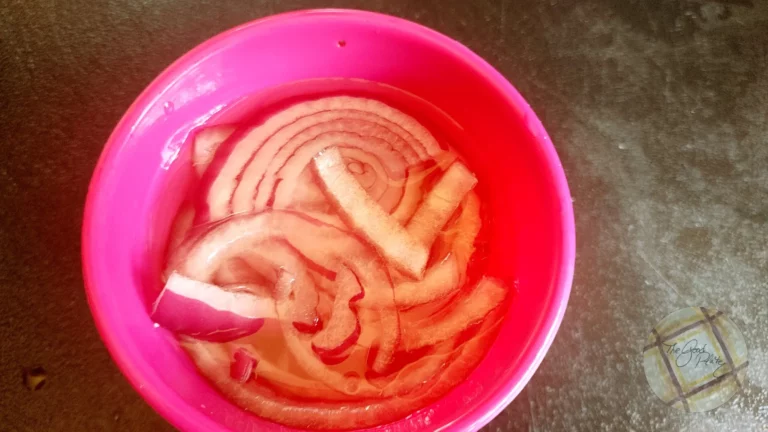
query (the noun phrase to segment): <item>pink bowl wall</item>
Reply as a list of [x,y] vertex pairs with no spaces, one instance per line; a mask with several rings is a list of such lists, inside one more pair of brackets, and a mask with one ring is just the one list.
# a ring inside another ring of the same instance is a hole
[[349,11],[309,11],[281,15],[250,23],[216,37],[198,47],[167,69],[133,104],[111,136],[95,172],[88,197],[83,232],[83,262],[89,302],[100,333],[117,364],[143,397],[172,424],[185,431],[243,430],[248,431],[289,430],[247,414],[221,397],[199,376],[170,333],[154,327],[147,314],[147,292],[157,288],[160,259],[171,218],[179,204],[188,168],[172,163],[190,149],[183,146],[189,132],[220,109],[241,97],[271,86],[302,79],[325,77],[361,78],[393,85],[432,102],[462,124],[474,144],[460,149],[485,187],[492,225],[490,271],[519,288],[495,344],[471,377],[440,401],[395,424],[381,426],[375,430],[476,430],[483,426],[519,393],[540,363],[554,337],[567,304],[574,264],[574,227],[570,196],[560,163],[546,133],[531,109],[505,79],[472,52],[442,35],[409,22],[377,14]]

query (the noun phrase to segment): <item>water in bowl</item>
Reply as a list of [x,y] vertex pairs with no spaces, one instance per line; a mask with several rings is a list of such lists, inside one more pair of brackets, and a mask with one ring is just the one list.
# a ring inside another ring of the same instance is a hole
[[298,82],[273,88],[231,103],[194,132],[174,164],[193,174],[184,177],[186,195],[171,228],[162,278],[165,288],[153,296],[153,318],[174,333],[202,373],[221,392],[244,409],[287,426],[317,429],[347,429],[369,427],[397,420],[438,399],[468,375],[493,341],[508,296],[505,284],[486,271],[488,219],[484,217],[485,184],[479,184],[459,152],[472,144],[456,122],[427,101],[390,86],[361,80],[325,79]]

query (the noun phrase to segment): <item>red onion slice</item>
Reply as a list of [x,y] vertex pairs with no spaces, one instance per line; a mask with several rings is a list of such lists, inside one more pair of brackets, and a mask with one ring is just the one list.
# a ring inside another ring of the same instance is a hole
[[421,278],[428,258],[428,251],[423,245],[418,243],[393,219],[375,203],[347,170],[340,153],[337,148],[329,148],[319,153],[315,158],[315,168],[329,196],[338,205],[340,212],[344,214],[355,229],[375,246],[382,256],[398,268],[415,278]]
[[293,289],[295,278],[289,272],[281,272],[276,287],[276,301],[277,311],[288,349],[295,357],[300,366],[311,376],[323,382],[329,386],[343,393],[363,397],[375,397],[378,393],[377,389],[361,379],[349,377],[331,369],[318,358],[313,351],[308,340],[302,337],[298,331],[281,318],[290,313],[291,307],[289,300],[290,293]]
[[370,99],[342,96],[329,97],[297,104],[271,117],[262,124],[247,132],[228,154],[222,155],[223,161],[207,193],[207,202],[210,220],[220,220],[230,213],[229,202],[238,184],[238,179],[254,155],[270,137],[287,125],[305,117],[318,113],[340,110],[362,111],[375,115],[397,126],[397,130],[404,130],[414,144],[419,143],[420,147],[411,146],[416,150],[423,152],[422,159],[439,156],[443,151],[429,131],[413,118],[383,103]]
[[428,193],[408,223],[407,227],[408,233],[420,242],[430,248],[437,236],[451,217],[467,193],[473,189],[477,182],[473,174],[460,162],[456,160],[446,171],[435,186]]
[[435,175],[452,164],[456,160],[456,156],[452,153],[446,152],[435,160],[422,163],[410,166],[408,169],[402,197],[395,208],[391,212],[391,216],[403,225],[412,217],[424,195],[423,186],[424,181],[431,176]]
[[171,226],[171,232],[169,238],[167,253],[168,258],[174,251],[178,249],[188,236],[193,226],[195,215],[195,210],[191,203],[187,202],[184,202],[175,217]]
[[378,138],[385,148],[390,148],[406,159],[406,163],[416,163],[423,158],[416,154],[410,144],[401,137],[410,135],[406,132],[400,135],[392,131],[395,125],[372,113],[353,110],[337,110],[320,112],[299,119],[287,125],[266,140],[256,151],[242,173],[241,180],[232,198],[232,208],[234,212],[246,211],[254,205],[252,201],[256,198],[255,209],[263,208],[265,198],[258,198],[254,192],[258,189],[267,190],[262,195],[271,191],[271,184],[260,188],[263,181],[272,177],[290,155],[305,142],[312,140],[323,134],[333,132],[345,132]]
[[461,276],[459,284],[463,285],[465,281],[467,266],[475,250],[474,242],[481,228],[482,224],[480,216],[480,202],[478,196],[473,192],[469,192],[463,201],[460,215],[454,224],[448,229],[440,234],[440,236],[433,249],[433,255],[439,257],[445,256],[449,254],[455,255],[457,262],[457,266]]
[[[241,257],[237,257],[229,260],[216,272],[213,278],[213,283],[220,286],[239,285],[249,285],[265,287],[272,285],[274,279],[270,279],[270,274],[260,267],[251,264],[251,260],[247,260]],[[264,295],[270,295],[267,291]]]
[[[379,160],[391,179],[398,181],[404,181],[406,166],[401,155],[387,146],[385,142],[377,138],[363,136],[347,132],[329,132],[306,142],[287,158],[284,164],[280,165],[276,175],[268,174],[259,186],[254,206],[258,210],[264,208],[272,194],[276,179],[280,179],[279,189],[275,197],[274,206],[279,209],[286,204],[278,198],[289,196],[295,188],[295,180],[304,168],[310,165],[314,157],[325,148],[332,146],[357,148],[373,155]],[[278,195],[281,189],[283,194]],[[343,167],[346,171],[346,163]]]
[[385,399],[338,401],[328,398],[321,401],[309,401],[285,397],[258,383],[243,386],[228,378],[228,370],[221,368],[222,358],[227,359],[225,350],[221,345],[185,344],[184,347],[207,378],[217,386],[226,397],[245,409],[257,415],[291,427],[318,430],[361,429],[391,422],[413,412],[414,408],[425,406],[439,399],[467,376],[484,355],[484,347],[493,341],[498,320],[483,322],[483,327],[477,335],[464,343],[458,350],[451,355],[443,368],[439,372],[405,396]]
[[360,324],[355,311],[357,301],[364,297],[364,292],[356,276],[348,268],[344,267],[337,273],[336,282],[338,287],[330,319],[327,325],[312,338],[312,346],[314,351],[323,358],[338,357],[355,343],[360,334]]
[[[392,176],[385,168],[381,162],[376,156],[358,148],[342,147],[340,151],[343,157],[348,170],[368,193],[369,195],[381,205],[384,195],[391,189],[395,194],[398,201],[402,188],[390,187],[390,179]],[[397,175],[400,178],[404,177],[405,173],[404,169],[400,169]]]
[[396,303],[399,308],[406,308],[421,305],[435,300],[444,299],[454,293],[460,288],[461,278],[460,272],[456,258],[452,255],[449,255],[442,261],[426,270],[425,276],[422,280],[403,282],[395,286],[395,297]]
[[482,320],[504,300],[507,291],[499,281],[486,277],[479,281],[472,291],[464,299],[454,302],[454,306],[441,316],[409,323],[403,327],[402,342],[405,349],[410,351],[429,345],[433,345],[446,340],[458,334],[472,325]]
[[274,299],[260,296],[244,290],[226,290],[218,286],[194,280],[176,273],[172,273],[160,295],[154,303],[151,318],[161,326],[175,333],[194,337],[203,340],[222,342],[234,340],[257,332],[263,325],[265,318],[277,318]]
[[292,285],[292,291],[290,297],[290,313],[285,316],[299,330],[304,333],[314,333],[320,329],[322,325],[317,314],[317,307],[319,300],[318,294],[307,268],[298,251],[286,242],[273,240],[255,245],[250,253],[249,261],[253,262],[256,258],[268,264],[273,268],[275,283],[278,273],[284,268],[294,275],[295,281]]
[[330,213],[332,209],[332,205],[319,185],[311,167],[306,167],[296,180],[297,185],[292,195],[286,200],[288,204],[285,204],[284,209],[294,210],[306,213]]
[[230,367],[230,377],[242,384],[246,383],[252,378],[255,366],[258,364],[257,360],[249,354],[246,350],[241,348],[235,352]]
[[[360,144],[350,139],[350,146],[360,145],[365,150],[372,153],[383,152],[382,157],[396,158],[404,172],[406,162],[402,154],[390,143],[397,137],[387,129],[374,123],[350,119],[342,119],[331,122],[316,124],[300,132],[281,144],[276,153],[261,151],[256,154],[252,162],[243,173],[240,183],[234,193],[232,201],[232,212],[248,211],[253,209],[260,210],[264,208],[272,191],[276,174],[297,154],[303,162],[297,168],[303,168],[322,147],[313,150],[306,148],[313,142],[327,135],[338,135],[353,138],[361,138]],[[284,178],[294,178],[296,174],[290,175],[277,176]],[[273,142],[269,140],[262,149],[266,148]],[[293,171],[297,171],[296,162],[293,162]],[[283,130],[289,129],[294,125],[290,125]],[[262,158],[267,160],[260,164]]]
[[[285,240],[304,259],[320,268],[337,269],[342,265],[349,267],[359,278],[366,294],[360,306],[375,308],[380,314],[385,336],[376,365],[377,370],[386,367],[399,339],[400,331],[392,286],[386,270],[374,251],[348,232],[314,219],[290,211],[270,211],[257,214],[232,217],[216,226],[198,240],[194,245],[183,251],[184,256],[176,259],[179,271],[197,280],[206,281],[211,279],[219,268],[230,259],[237,257],[247,257],[259,253],[258,244],[268,240]],[[301,276],[295,287],[307,291],[307,296],[296,294],[296,298],[309,299],[301,302],[296,301],[292,306],[304,312],[311,311],[316,313],[317,293],[310,277]],[[287,258],[281,257],[272,264],[276,267],[280,262],[286,262]],[[311,326],[313,322],[308,315],[302,322]],[[261,257],[270,257],[268,250]]]

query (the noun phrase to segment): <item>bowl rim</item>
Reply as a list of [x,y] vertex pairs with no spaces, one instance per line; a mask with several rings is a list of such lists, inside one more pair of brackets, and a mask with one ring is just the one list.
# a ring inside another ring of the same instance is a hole
[[88,190],[83,220],[82,237],[82,262],[86,294],[96,327],[113,360],[130,383],[149,405],[174,426],[186,431],[207,424],[218,424],[199,410],[183,413],[173,407],[161,393],[155,383],[144,381],[141,373],[132,366],[130,356],[110,332],[106,317],[99,307],[95,292],[95,277],[90,264],[98,252],[92,248],[89,235],[96,220],[95,204],[105,170],[114,163],[123,141],[130,135],[134,124],[143,118],[149,107],[181,73],[205,57],[207,53],[224,41],[248,29],[269,23],[273,25],[309,16],[341,16],[379,25],[395,26],[398,31],[410,33],[452,52],[485,78],[494,88],[522,112],[541,149],[546,163],[550,170],[560,209],[559,221],[562,233],[558,272],[551,301],[546,307],[541,326],[542,331],[534,336],[530,347],[521,359],[522,367],[494,391],[468,411],[463,412],[441,429],[477,431],[499,414],[525,387],[539,366],[552,343],[562,321],[572,286],[575,262],[575,225],[571,195],[563,168],[554,146],[542,124],[529,105],[509,81],[481,57],[456,40],[415,22],[381,13],[351,9],[307,9],[273,15],[250,21],[213,36],[187,52],[162,71],[142,92],[128,108],[108,139],[96,165]]

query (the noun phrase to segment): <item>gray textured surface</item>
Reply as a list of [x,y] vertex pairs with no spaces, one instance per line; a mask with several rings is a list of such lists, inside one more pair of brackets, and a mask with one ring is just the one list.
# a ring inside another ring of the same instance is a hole
[[[566,167],[575,200],[578,240],[576,278],[570,305],[556,342],[527,389],[488,427],[488,431],[768,430],[768,289],[768,134],[768,2],[760,0],[622,0],[558,1],[554,0],[342,1],[84,1],[0,0],[0,193],[5,199],[0,208],[0,431],[170,430],[128,385],[111,362],[94,329],[83,294],[79,263],[79,222],[90,172],[110,131],[130,102],[157,73],[189,48],[224,29],[256,17],[300,7],[343,6],[378,10],[416,20],[461,40],[500,69],[528,99],[549,130]],[[685,415],[663,406],[650,391],[643,375],[640,350],[649,329],[668,313],[687,305],[707,305],[725,311],[741,328],[751,349],[749,379],[744,393],[714,412]],[[49,384],[33,393],[22,387],[21,368],[41,364],[50,372]]]

